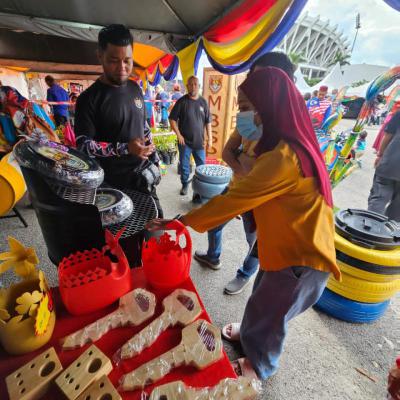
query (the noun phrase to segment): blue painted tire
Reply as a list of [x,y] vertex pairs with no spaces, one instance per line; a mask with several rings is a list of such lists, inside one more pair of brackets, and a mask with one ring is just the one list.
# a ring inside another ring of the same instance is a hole
[[198,194],[199,195],[203,198],[210,199],[222,193],[225,188],[226,188],[227,184],[228,183],[216,184],[202,181],[195,176],[194,175],[192,183],[193,193],[194,195]]
[[336,294],[329,289],[325,289],[319,300],[314,306],[317,309],[327,314],[336,318],[347,322],[362,323],[370,323],[377,320],[384,314],[390,303],[390,300],[378,303],[365,303],[353,301]]
[[199,180],[213,184],[223,184],[227,185],[231,179],[232,175],[232,170],[229,168],[221,165],[209,164],[203,164],[205,165],[198,166],[195,171],[195,175]]

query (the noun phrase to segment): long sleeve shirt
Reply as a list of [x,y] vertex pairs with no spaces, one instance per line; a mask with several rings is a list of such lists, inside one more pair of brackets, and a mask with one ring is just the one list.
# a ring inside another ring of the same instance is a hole
[[258,157],[252,170],[247,176],[233,183],[226,194],[215,197],[203,206],[185,215],[184,220],[187,225],[200,232],[204,232],[247,211],[253,210],[257,227],[258,251],[261,269],[268,271],[277,271],[292,266],[306,266],[319,270],[333,273],[336,279],[340,279],[340,271],[336,263],[333,213],[318,190],[315,178],[311,177],[307,178],[303,177],[299,161],[295,153],[286,142],[281,141],[275,149]]

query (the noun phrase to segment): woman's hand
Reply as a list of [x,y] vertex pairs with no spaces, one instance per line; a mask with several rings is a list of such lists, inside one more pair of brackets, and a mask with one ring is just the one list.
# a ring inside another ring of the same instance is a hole
[[157,218],[148,222],[145,227],[146,230],[151,231],[166,230],[166,226],[174,220],[170,219],[161,219]]

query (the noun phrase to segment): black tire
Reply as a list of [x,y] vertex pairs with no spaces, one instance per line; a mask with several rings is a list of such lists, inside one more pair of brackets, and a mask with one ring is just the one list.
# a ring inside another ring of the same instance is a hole
[[103,227],[119,223],[123,221],[131,215],[133,210],[133,204],[131,199],[127,195],[120,191],[115,189],[107,188],[101,188],[97,190],[95,204],[98,209],[100,214]]
[[220,165],[210,164],[203,164],[205,165],[198,166],[195,171],[195,176],[203,182],[207,182],[213,184],[223,184],[227,185],[231,179],[232,175],[232,170],[228,167]]
[[210,199],[222,193],[226,187],[227,183],[218,184],[214,183],[204,182],[196,177],[195,175],[193,178],[192,184],[193,192],[194,195],[198,195],[202,198]]
[[85,189],[96,188],[103,182],[104,176],[104,171],[96,161],[85,154],[73,148],[54,142],[49,141],[45,142],[27,140],[18,143],[14,148],[14,154],[19,164],[22,166],[36,171],[53,182],[66,186]]

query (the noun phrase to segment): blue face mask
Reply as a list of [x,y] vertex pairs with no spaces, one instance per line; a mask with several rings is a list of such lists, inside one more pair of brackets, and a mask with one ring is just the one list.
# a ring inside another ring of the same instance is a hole
[[254,122],[254,118],[255,114],[254,111],[246,111],[244,112],[239,112],[236,117],[236,127],[240,135],[244,138],[251,141],[256,141],[260,139],[262,135],[263,129],[262,125],[257,126]]

